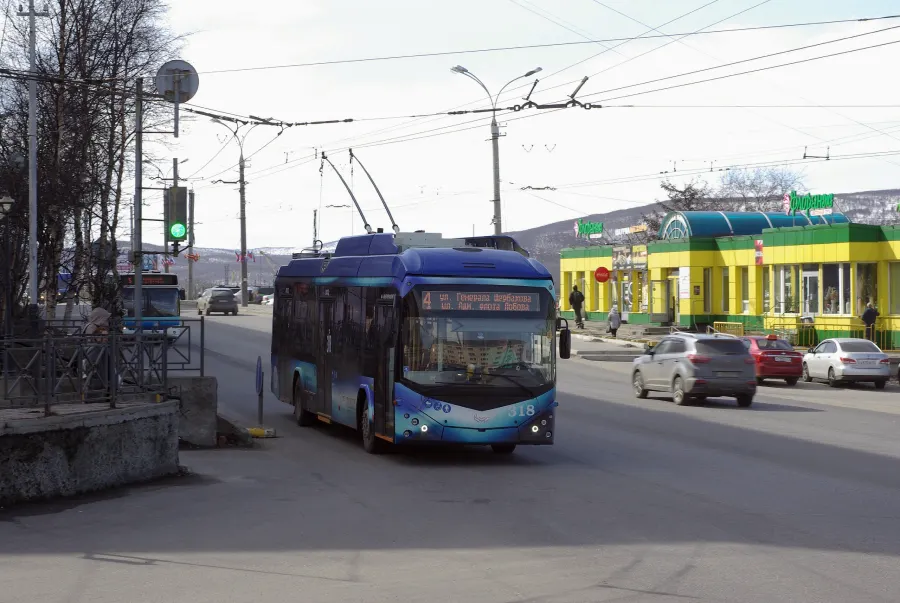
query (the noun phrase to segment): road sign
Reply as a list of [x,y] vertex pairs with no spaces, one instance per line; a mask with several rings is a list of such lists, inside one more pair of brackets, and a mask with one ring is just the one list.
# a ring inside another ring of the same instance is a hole
[[608,281],[610,277],[610,273],[608,269],[602,266],[597,268],[594,274],[596,281],[600,283],[604,283]]
[[257,395],[262,395],[263,391],[263,377],[261,356],[258,356],[257,364],[256,369],[256,391]]

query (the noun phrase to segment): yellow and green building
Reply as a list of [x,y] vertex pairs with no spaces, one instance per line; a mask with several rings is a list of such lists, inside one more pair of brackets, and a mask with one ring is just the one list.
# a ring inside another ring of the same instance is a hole
[[[564,316],[573,317],[567,294],[576,284],[583,292],[588,320],[604,320],[614,303],[629,324],[669,325],[704,330],[711,327],[732,332],[773,332],[794,337],[798,346],[833,336],[862,336],[864,327],[860,317],[867,303],[873,303],[880,313],[875,330],[876,342],[884,349],[900,349],[900,225],[877,226],[852,223],[841,213],[824,214],[821,209],[784,213],[740,212],[671,212],[663,219],[657,241],[641,246],[593,246],[561,250],[561,308]],[[594,276],[599,266],[609,270],[609,279],[601,284]]]

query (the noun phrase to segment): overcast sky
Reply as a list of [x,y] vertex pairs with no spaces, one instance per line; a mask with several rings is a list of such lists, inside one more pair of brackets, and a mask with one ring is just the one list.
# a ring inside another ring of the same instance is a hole
[[[494,94],[510,80],[537,66],[544,68],[532,100],[551,103],[569,95],[583,76],[591,76],[577,97],[607,107],[502,114],[501,167],[504,230],[518,230],[550,222],[647,203],[659,197],[659,173],[676,168],[679,181],[696,169],[714,183],[719,176],[707,170],[742,164],[800,161],[806,145],[811,155],[824,155],[829,145],[832,161],[800,165],[808,191],[826,193],[900,187],[900,156],[839,160],[840,156],[900,150],[900,85],[896,76],[900,44],[700,84],[636,95],[657,88],[900,40],[900,19],[759,31],[638,40],[276,69],[257,68],[290,64],[604,39],[664,34],[879,16],[900,12],[896,0],[461,0],[442,2],[422,0],[271,0],[261,3],[232,0],[172,0],[171,23],[178,33],[189,34],[182,56],[200,71],[200,89],[192,103],[215,111],[270,117],[290,122],[354,118],[358,122],[287,128],[257,127],[246,137],[248,247],[303,247],[311,243],[313,209],[320,210],[320,238],[327,241],[362,229],[361,219],[347,207],[351,200],[328,164],[321,176],[314,149],[324,149],[353,187],[372,226],[391,227],[373,189],[358,166],[351,173],[347,148],[351,146],[372,174],[403,230],[427,229],[451,236],[492,233],[492,182],[489,117],[465,115],[408,119],[375,119],[488,107],[486,95],[476,83],[449,70],[459,63],[478,76]],[[184,160],[180,174],[195,179],[198,246],[239,249],[238,194],[235,184],[211,184],[211,179],[237,180],[238,148],[223,125],[192,116],[172,149],[146,144],[166,168],[173,154]],[[686,77],[614,91],[610,89],[889,27],[899,28]],[[535,78],[508,87],[498,106],[519,103]],[[800,108],[684,107],[694,105],[804,105]],[[824,108],[820,105],[889,105],[893,108]],[[556,191],[523,192],[524,187],[557,187]],[[151,197],[149,212],[161,211],[161,202]]]

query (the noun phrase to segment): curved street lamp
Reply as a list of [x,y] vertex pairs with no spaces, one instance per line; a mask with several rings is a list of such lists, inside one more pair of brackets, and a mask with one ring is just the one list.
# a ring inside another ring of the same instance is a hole
[[492,109],[491,134],[493,156],[494,202],[494,215],[493,220],[495,235],[502,234],[500,190],[499,155],[499,127],[496,119],[497,103],[504,90],[511,84],[521,79],[532,76],[541,71],[542,67],[537,67],[511,80],[500,89],[496,96],[492,96],[488,88],[477,76],[461,65],[450,68],[452,72],[466,76],[476,82],[487,93]]

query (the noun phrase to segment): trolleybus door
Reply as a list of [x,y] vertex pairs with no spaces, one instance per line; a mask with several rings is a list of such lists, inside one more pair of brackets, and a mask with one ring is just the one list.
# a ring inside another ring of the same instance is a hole
[[375,308],[375,325],[379,338],[377,352],[378,362],[374,382],[374,396],[375,432],[393,438],[394,424],[393,390],[397,331],[395,320],[396,314],[393,302],[379,302]]
[[318,392],[315,412],[322,413],[330,417],[332,406],[332,390],[336,367],[333,357],[333,338],[336,334],[333,325],[333,311],[334,303],[333,299],[320,299],[318,307],[319,327],[318,357],[317,368],[317,386]]

